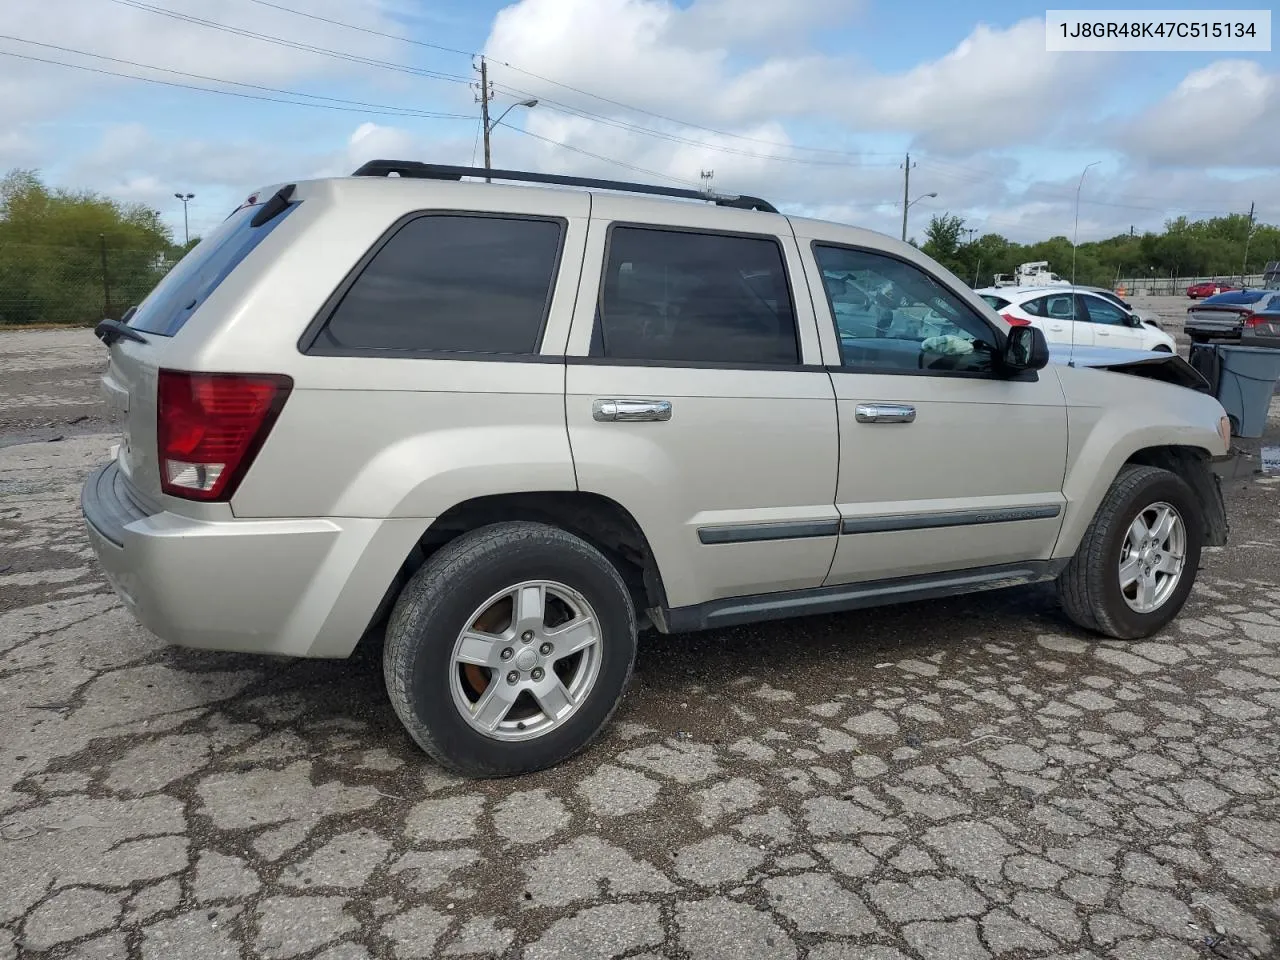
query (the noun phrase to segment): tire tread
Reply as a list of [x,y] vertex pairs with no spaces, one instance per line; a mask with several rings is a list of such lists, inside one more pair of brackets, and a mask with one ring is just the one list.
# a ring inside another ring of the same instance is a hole
[[[488,525],[459,536],[437,551],[407,582],[396,602],[387,627],[383,663],[384,680],[393,708],[414,741],[436,762],[455,773],[476,777],[510,776],[508,771],[485,764],[474,756],[463,764],[447,754],[430,728],[419,720],[414,710],[410,685],[413,656],[423,631],[423,622],[443,597],[473,573],[482,571],[496,555],[534,546],[552,546],[575,551],[607,571],[624,597],[632,638],[636,635],[636,615],[626,586],[615,566],[589,543],[558,527],[529,521],[512,521]],[[609,723],[621,702],[618,696],[597,728],[571,752],[576,754],[595,740]],[[629,684],[634,664],[634,657],[628,661],[623,689]]]

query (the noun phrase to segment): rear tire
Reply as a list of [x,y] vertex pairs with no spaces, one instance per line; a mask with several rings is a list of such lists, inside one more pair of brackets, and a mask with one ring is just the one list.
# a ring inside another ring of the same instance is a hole
[[439,764],[468,777],[498,777],[527,773],[555,765],[581,750],[601,732],[617,707],[629,681],[635,657],[637,626],[631,595],[615,567],[595,547],[555,526],[528,522],[506,522],[483,527],[460,536],[439,550],[405,585],[393,609],[387,631],[383,665],[388,693],[397,715],[415,742]]
[[[1067,616],[1081,627],[1119,639],[1136,639],[1150,636],[1166,626],[1180,611],[1195,582],[1204,538],[1204,524],[1200,506],[1188,484],[1173,472],[1149,466],[1128,465],[1122,468],[1085,533],[1074,557],[1057,579],[1060,600]],[[1156,528],[1157,521],[1169,525],[1169,533]]]

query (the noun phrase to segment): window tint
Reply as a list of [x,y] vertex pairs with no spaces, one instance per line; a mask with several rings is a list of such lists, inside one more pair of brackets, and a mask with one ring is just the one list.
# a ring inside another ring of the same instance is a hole
[[1081,296],[1081,300],[1086,310],[1089,321],[1098,324],[1123,326],[1127,325],[1127,314],[1115,305],[1098,297],[1088,296]]
[[280,225],[299,204],[294,202],[258,228],[251,225],[252,218],[261,210],[262,204],[248,205],[239,208],[179,261],[142,302],[127,324],[132,328],[147,333],[162,336],[174,336],[195,311],[266,236]]
[[780,246],[771,238],[740,237],[615,226],[610,233],[608,260],[601,290],[596,332],[591,351],[594,356],[657,361],[696,361],[729,364],[796,364],[799,360],[793,305]]
[[[1074,309],[1073,296],[1069,294],[1056,294],[1038,298],[1023,304],[1022,309],[1033,316],[1061,320],[1071,320],[1074,316]],[[1082,315],[1079,319],[1086,319]]]
[[840,339],[844,366],[885,370],[908,370],[990,372],[995,368],[996,335],[973,309],[925,271],[909,263],[875,253],[817,245],[815,251]]
[[458,215],[425,215],[404,224],[373,257],[344,296],[312,349],[317,353],[338,353],[353,350],[527,354],[536,352],[552,289],[561,236],[561,225],[553,221]]
[[1005,306],[1009,305],[1010,301],[1004,298],[990,294],[981,294],[982,299],[990,306],[997,310],[1003,309]]

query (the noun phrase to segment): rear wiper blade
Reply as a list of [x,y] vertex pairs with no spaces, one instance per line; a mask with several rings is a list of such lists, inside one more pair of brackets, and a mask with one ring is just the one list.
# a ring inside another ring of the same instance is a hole
[[97,324],[94,330],[95,336],[102,340],[106,346],[111,347],[118,339],[125,339],[144,344],[150,343],[145,337],[121,321],[112,319],[104,319]]

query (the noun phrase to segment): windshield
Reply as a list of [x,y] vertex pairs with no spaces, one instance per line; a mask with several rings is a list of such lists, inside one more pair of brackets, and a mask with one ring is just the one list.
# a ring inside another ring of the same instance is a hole
[[981,298],[989,305],[995,309],[999,310],[1010,304],[1009,300],[990,294],[980,294]]
[[129,326],[140,331],[161,336],[174,336],[195,311],[248,255],[298,205],[292,202],[279,214],[260,226],[254,228],[251,221],[262,205],[246,205],[237,210],[181,259],[143,301],[129,321]]

